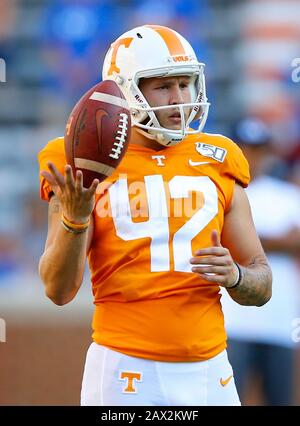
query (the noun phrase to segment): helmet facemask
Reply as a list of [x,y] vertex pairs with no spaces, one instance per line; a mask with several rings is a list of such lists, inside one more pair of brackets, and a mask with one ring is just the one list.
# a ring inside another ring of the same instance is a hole
[[[136,73],[130,84],[130,91],[133,98],[137,100],[135,107],[131,108],[132,118],[132,124],[154,136],[157,141],[162,144],[168,146],[174,145],[181,141],[188,135],[200,133],[203,128],[208,115],[209,105],[206,98],[204,74],[203,75],[204,65],[199,63],[197,72],[194,65],[192,69],[185,67],[176,67],[176,70],[164,69],[144,71],[140,73]],[[139,87],[140,78],[161,77],[170,77],[172,76],[191,76],[190,84],[191,102],[182,104],[174,104],[155,107],[151,107]],[[181,119],[181,129],[177,130],[163,127],[160,123],[155,111],[168,110],[179,111]],[[186,117],[185,113],[186,109],[190,110]],[[190,128],[192,122],[195,128]]]

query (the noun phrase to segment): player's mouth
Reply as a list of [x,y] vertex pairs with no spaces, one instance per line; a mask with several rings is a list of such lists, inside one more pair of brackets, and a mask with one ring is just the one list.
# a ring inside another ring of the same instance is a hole
[[178,113],[174,113],[168,117],[170,121],[174,124],[180,124],[181,122],[181,116],[179,112]]

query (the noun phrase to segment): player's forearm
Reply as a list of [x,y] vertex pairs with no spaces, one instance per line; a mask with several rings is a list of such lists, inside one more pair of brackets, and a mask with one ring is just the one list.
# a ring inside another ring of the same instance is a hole
[[72,300],[76,294],[82,282],[85,266],[86,258],[87,236],[87,231],[80,234],[74,234],[65,230],[61,225],[57,231],[55,240],[51,246],[49,246],[40,259],[39,270],[41,278],[45,285],[47,295],[55,304],[62,305]]
[[232,289],[226,288],[229,294],[233,300],[242,305],[255,306],[261,306],[268,302],[271,297],[272,291],[272,273],[270,268],[265,259],[258,257],[253,259],[252,263],[246,267],[241,267],[242,271],[242,280],[238,287]]

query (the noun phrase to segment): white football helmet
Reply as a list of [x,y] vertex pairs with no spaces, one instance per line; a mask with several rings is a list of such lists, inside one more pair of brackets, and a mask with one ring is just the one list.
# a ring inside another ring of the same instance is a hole
[[[132,124],[148,132],[149,136],[156,139],[161,144],[167,146],[177,145],[186,135],[200,133],[207,119],[209,104],[206,97],[204,71],[204,63],[198,63],[194,50],[184,37],[173,30],[166,27],[154,25],[145,25],[133,29],[120,36],[111,46],[106,55],[103,66],[103,80],[112,79],[119,85],[130,107],[132,118]],[[170,108],[174,109],[174,105],[169,105],[157,107],[151,107],[139,88],[139,82],[141,78],[178,76],[191,76],[190,89],[192,103],[176,104],[181,116],[181,130],[173,130],[161,126],[154,111]],[[190,128],[191,121],[198,120],[198,127],[194,129]],[[189,107],[189,116],[185,120],[184,108]]]

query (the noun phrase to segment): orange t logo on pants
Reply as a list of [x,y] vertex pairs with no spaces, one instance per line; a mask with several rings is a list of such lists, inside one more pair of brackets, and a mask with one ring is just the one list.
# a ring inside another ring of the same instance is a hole
[[135,381],[141,382],[142,380],[142,373],[135,372],[121,371],[120,370],[119,379],[120,380],[124,380],[126,384],[126,387],[123,388],[123,393],[137,393],[137,391],[134,385],[135,385]]

